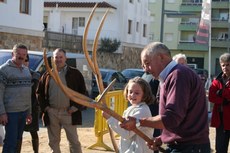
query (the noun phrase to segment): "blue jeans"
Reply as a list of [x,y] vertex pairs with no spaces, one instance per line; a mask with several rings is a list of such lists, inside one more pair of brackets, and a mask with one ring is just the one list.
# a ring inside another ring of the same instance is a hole
[[182,145],[184,144],[179,145],[181,144],[177,145],[168,145],[168,148],[166,149],[166,153],[211,153],[210,143],[206,143],[208,144],[186,144]]
[[3,149],[2,153],[15,153],[17,148],[17,143],[20,141],[22,141],[22,137],[24,129],[26,122],[27,111],[23,112],[17,112],[7,113],[8,118],[8,122],[5,126],[5,137],[4,142]]

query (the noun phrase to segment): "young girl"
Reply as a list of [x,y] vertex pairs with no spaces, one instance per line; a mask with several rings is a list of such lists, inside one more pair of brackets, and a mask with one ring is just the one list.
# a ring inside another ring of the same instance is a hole
[[[151,117],[151,113],[149,108],[148,105],[149,103],[153,102],[153,98],[151,92],[149,84],[146,81],[139,77],[135,77],[135,78],[129,80],[129,81],[124,90],[124,94],[125,98],[132,104],[123,112],[123,117],[126,118],[130,116],[134,117],[138,119],[142,118]],[[148,148],[146,144],[145,140],[144,140],[133,132],[134,131],[128,131],[120,127],[118,120],[117,120],[109,115],[103,111],[103,115],[107,120],[108,125],[117,133],[121,136],[119,147],[119,152],[122,153],[152,153],[153,151]],[[153,133],[153,129],[151,128],[141,127],[137,127],[138,129],[148,136],[152,137]]]

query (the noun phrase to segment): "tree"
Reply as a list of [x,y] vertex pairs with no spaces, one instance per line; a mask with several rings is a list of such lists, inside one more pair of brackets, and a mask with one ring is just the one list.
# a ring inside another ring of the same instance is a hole
[[121,42],[116,39],[113,39],[113,40],[109,38],[101,38],[101,44],[99,48],[98,47],[98,51],[110,52],[112,53],[116,51],[119,47],[121,43]]

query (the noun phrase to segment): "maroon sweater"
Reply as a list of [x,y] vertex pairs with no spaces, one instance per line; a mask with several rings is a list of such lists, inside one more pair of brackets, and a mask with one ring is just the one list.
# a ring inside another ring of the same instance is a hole
[[160,94],[160,114],[162,118],[163,123],[166,128],[162,132],[161,138],[163,142],[168,144],[172,143],[185,144],[200,144],[209,143],[209,137],[208,116],[206,98],[205,91],[202,83],[198,75],[197,75],[188,67],[177,64],[176,66],[172,68],[171,72],[168,74],[161,87]]

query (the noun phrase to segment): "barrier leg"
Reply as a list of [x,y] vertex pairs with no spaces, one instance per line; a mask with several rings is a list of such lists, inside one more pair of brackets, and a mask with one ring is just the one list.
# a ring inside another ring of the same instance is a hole
[[103,142],[103,135],[101,135],[97,137],[97,142],[94,144],[88,147],[88,149],[93,149],[97,147],[100,147],[106,149],[108,151],[115,151],[112,149],[107,145]]

